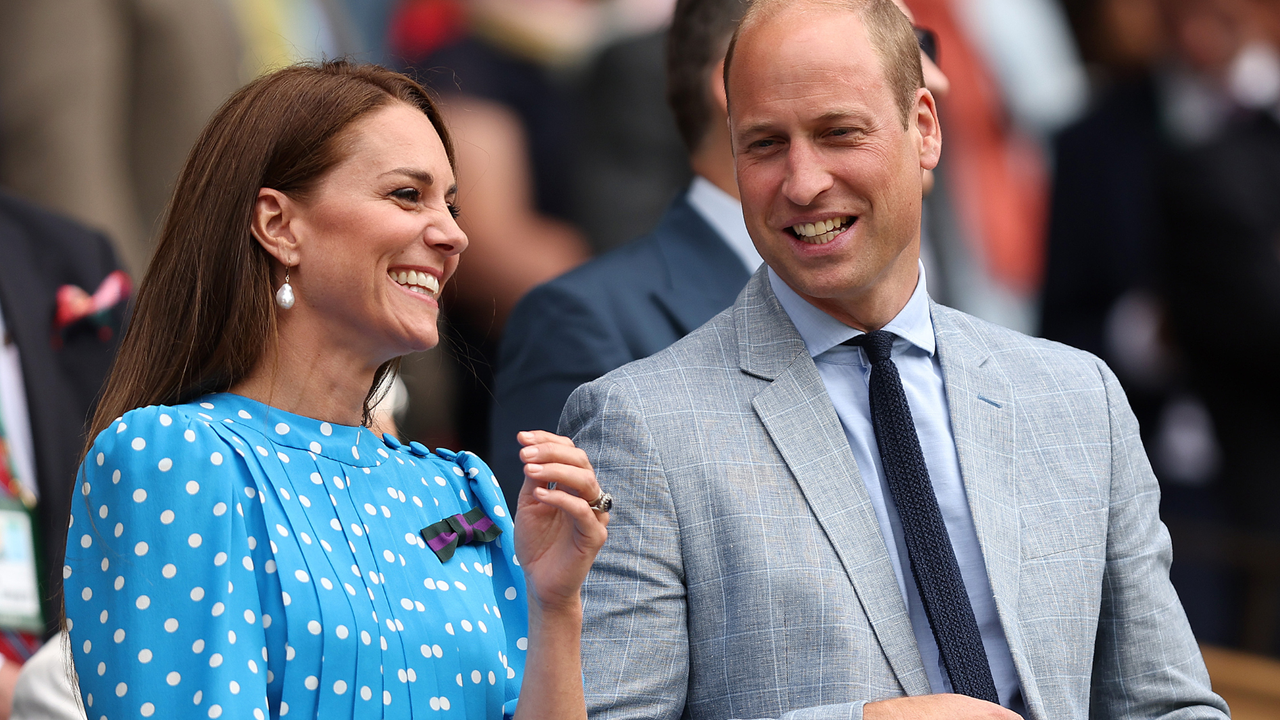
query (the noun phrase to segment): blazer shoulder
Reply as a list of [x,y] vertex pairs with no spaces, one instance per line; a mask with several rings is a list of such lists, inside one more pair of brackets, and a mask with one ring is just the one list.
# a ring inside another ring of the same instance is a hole
[[663,349],[651,355],[623,365],[600,378],[603,383],[630,383],[632,379],[675,372],[687,376],[694,374],[722,373],[726,369],[739,370],[737,334],[731,306],[713,317],[702,326]]
[[662,286],[666,281],[666,269],[659,246],[658,233],[650,233],[612,250],[536,288],[529,294],[540,293],[546,295],[570,296],[595,301],[602,295],[636,297],[636,293]]
[[50,242],[78,250],[103,250],[110,251],[110,244],[102,234],[70,218],[45,209],[4,191],[0,191],[0,215],[42,242]]
[[648,236],[617,249],[532,289],[517,304],[510,317],[502,344],[504,360],[500,365],[514,362],[514,356],[532,344],[562,343],[569,338],[584,346],[573,348],[577,353],[590,346],[592,354],[603,354],[643,352],[646,348],[632,345],[648,345],[646,333],[665,327],[658,310],[649,299],[652,292],[661,285],[665,271],[659,254]]
[[1090,386],[1096,386],[1111,373],[1105,362],[1091,353],[1059,342],[1032,336],[980,319],[958,310],[934,303],[931,307],[941,352],[954,351],[992,358],[1005,373],[1015,380],[1020,376],[1051,374],[1060,381],[1076,378]]
[[33,258],[39,263],[68,269],[70,276],[85,282],[98,280],[119,267],[112,245],[106,236],[69,218],[45,209],[11,194],[0,191],[0,244],[19,243],[26,245]]

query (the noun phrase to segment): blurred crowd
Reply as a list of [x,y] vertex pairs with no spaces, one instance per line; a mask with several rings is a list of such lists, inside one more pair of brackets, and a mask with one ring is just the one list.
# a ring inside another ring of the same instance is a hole
[[[1164,488],[1164,517],[1175,539],[1174,579],[1200,640],[1280,655],[1280,383],[1274,365],[1280,354],[1280,0],[906,0],[918,26],[932,31],[948,91],[940,101],[945,152],[925,207],[924,251],[931,295],[938,301],[995,322],[1095,352],[1115,369],[1141,422],[1148,455]],[[488,454],[495,365],[507,316],[529,290],[650,230],[692,178],[688,155],[666,101],[663,34],[674,0],[8,0],[0,9],[0,188],[105,233],[123,269],[141,279],[178,169],[207,116],[239,85],[266,70],[301,60],[346,56],[409,71],[439,94],[458,145],[461,223],[472,241],[446,300],[446,341],[433,351],[405,359],[395,422],[405,438]]]

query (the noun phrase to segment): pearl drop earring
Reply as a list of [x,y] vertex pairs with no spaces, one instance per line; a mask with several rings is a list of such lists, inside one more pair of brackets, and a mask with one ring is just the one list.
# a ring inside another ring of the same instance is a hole
[[289,282],[289,268],[286,266],[286,275],[284,283],[275,294],[275,300],[277,305],[282,309],[287,310],[293,307],[295,300],[294,292]]

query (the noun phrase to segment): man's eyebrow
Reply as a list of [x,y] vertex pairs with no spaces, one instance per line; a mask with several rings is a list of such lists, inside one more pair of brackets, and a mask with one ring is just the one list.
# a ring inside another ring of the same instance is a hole
[[752,136],[773,131],[776,123],[766,120],[752,123],[747,125],[740,129],[739,134],[743,136]]
[[[867,118],[866,113],[851,109],[837,109],[826,112],[813,119],[820,124],[841,123],[839,122],[865,123]],[[776,122],[768,120],[763,120],[745,125],[739,131],[740,136],[752,136],[774,132],[776,128]]]
[[822,123],[841,122],[863,122],[866,118],[866,113],[848,109],[842,109],[840,110],[833,110],[818,116],[817,120]]

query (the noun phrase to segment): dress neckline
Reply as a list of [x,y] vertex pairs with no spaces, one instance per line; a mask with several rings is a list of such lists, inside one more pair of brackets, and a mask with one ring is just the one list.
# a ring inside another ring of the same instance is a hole
[[363,467],[379,465],[387,444],[366,427],[332,423],[289,412],[234,393],[226,392],[204,396],[188,403],[189,407],[206,420],[250,429],[260,434],[275,444],[308,452],[345,464]]

